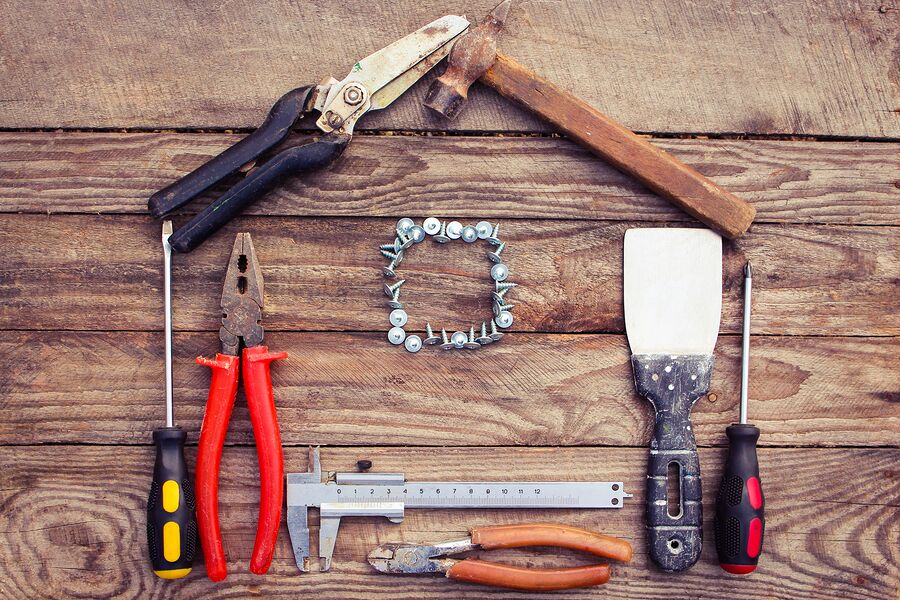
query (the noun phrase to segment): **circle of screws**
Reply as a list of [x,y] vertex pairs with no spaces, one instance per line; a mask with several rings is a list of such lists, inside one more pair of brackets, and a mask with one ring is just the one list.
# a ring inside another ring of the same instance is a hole
[[403,259],[406,250],[430,237],[440,245],[459,239],[469,244],[483,240],[493,247],[486,255],[491,264],[490,277],[495,283],[495,288],[491,295],[493,317],[488,321],[482,321],[480,327],[471,325],[468,332],[458,330],[450,336],[443,327],[438,335],[427,322],[424,338],[417,335],[407,335],[403,327],[407,322],[407,316],[400,298],[401,290],[406,280],[402,279],[384,285],[384,293],[389,299],[386,304],[391,310],[389,321],[392,326],[387,337],[393,345],[402,345],[411,353],[417,352],[425,345],[438,345],[442,350],[459,349],[477,349],[501,339],[504,334],[497,329],[508,329],[513,323],[513,306],[505,295],[518,284],[507,281],[509,270],[501,256],[507,245],[499,239],[499,223],[492,226],[489,221],[481,221],[474,225],[464,225],[457,221],[446,222],[434,217],[426,218],[420,227],[413,219],[405,217],[396,221],[394,242],[380,246],[380,254],[390,262],[381,269],[387,279],[395,279],[397,270]]

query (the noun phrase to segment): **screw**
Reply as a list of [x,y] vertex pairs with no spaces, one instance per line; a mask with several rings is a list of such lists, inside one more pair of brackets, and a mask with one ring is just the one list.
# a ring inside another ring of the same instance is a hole
[[447,226],[446,222],[442,222],[440,228],[439,233],[433,236],[434,241],[441,243],[446,243],[450,241],[450,239],[447,235]]
[[383,274],[387,277],[392,278],[396,276],[395,270],[399,264],[395,261],[391,261],[389,265],[382,267]]
[[383,244],[378,248],[383,251],[387,251],[396,253],[398,251],[395,245],[393,244]]
[[502,312],[506,311],[507,312],[514,308],[514,305],[508,304],[502,304],[494,303],[492,308],[494,316],[499,316]]
[[384,292],[388,297],[393,298],[395,291],[399,291],[399,290],[405,282],[405,280],[400,280],[392,285],[384,284],[383,288]]
[[425,344],[432,345],[437,343],[440,341],[440,337],[434,334],[430,323],[426,323],[426,338],[424,341]]
[[390,308],[395,309],[399,309],[403,308],[403,304],[399,301],[400,291],[399,289],[395,290],[391,299],[386,303]]
[[485,237],[486,241],[492,245],[499,245],[501,242],[498,237],[499,227],[499,222],[494,227],[490,235],[486,239]]
[[509,272],[508,268],[504,263],[499,263],[494,265],[491,269],[490,273],[492,278],[496,281],[501,282],[505,280],[508,276]]
[[413,219],[404,217],[398,220],[396,224],[396,229],[397,233],[408,233],[411,228],[415,226]]
[[449,341],[448,335],[445,329],[441,329],[441,335],[442,343],[440,347],[443,350],[449,350],[453,348],[454,344]]
[[491,322],[491,332],[488,336],[495,342],[500,340],[504,335],[504,334],[498,331],[496,323],[493,319]]
[[404,250],[410,247],[414,242],[412,236],[407,233],[399,232],[398,236],[395,240],[395,245],[399,245],[400,251]]
[[486,345],[493,342],[493,339],[488,335],[487,330],[486,322],[483,322],[481,325],[480,335],[475,341],[482,345]]
[[397,253],[390,250],[381,249],[380,251],[383,256],[393,262],[396,262],[398,265],[402,260],[402,252]]
[[463,349],[468,340],[468,337],[465,332],[461,331],[456,331],[450,338],[454,348],[459,349]]
[[478,234],[476,229],[472,226],[467,226],[462,229],[461,238],[467,243],[472,243],[478,240]]
[[353,85],[354,86],[348,86],[344,91],[344,101],[349,105],[354,106],[360,103],[363,99],[363,93],[362,89],[357,86]]
[[[504,297],[512,287],[506,287],[498,291],[492,292],[492,298],[495,303],[502,304],[504,301]],[[512,285],[515,286],[515,284]]]
[[460,238],[462,234],[463,227],[461,223],[457,221],[451,221],[447,226],[447,230],[446,234],[451,240],[455,240]]
[[504,328],[509,328],[513,324],[514,320],[513,316],[510,312],[506,311],[501,311],[495,319],[497,326]]
[[409,335],[405,340],[404,344],[407,351],[411,353],[415,353],[419,351],[422,347],[422,342],[421,338],[417,335]]
[[482,345],[476,341],[476,338],[474,326],[471,326],[467,342],[463,345],[467,349],[479,349]]
[[480,221],[475,227],[479,239],[486,239],[491,236],[492,228],[491,224],[487,221]]
[[396,309],[391,312],[389,316],[389,320],[391,324],[397,327],[401,327],[405,325],[408,320],[408,316],[406,312],[402,309]]
[[404,342],[406,335],[405,331],[402,327],[396,326],[389,330],[387,337],[390,343],[394,345],[398,345]]
[[336,129],[340,127],[343,123],[343,119],[337,114],[329,110],[326,114],[326,120],[331,127]]
[[416,225],[411,228],[409,232],[410,237],[412,238],[413,242],[417,244],[422,242],[426,238],[426,234],[425,230],[421,227]]
[[505,247],[506,243],[502,241],[496,248],[494,251],[487,254],[488,258],[495,264],[499,264],[503,262],[500,256],[501,253]]
[[518,283],[508,282],[495,282],[495,288],[497,292],[504,292],[508,290],[518,286]]
[[422,226],[428,235],[433,235],[437,234],[440,230],[441,224],[440,220],[434,217],[430,217],[425,219]]

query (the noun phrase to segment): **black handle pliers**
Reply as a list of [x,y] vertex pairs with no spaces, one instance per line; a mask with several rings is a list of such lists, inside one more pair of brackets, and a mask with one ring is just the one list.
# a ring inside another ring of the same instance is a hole
[[151,196],[148,203],[150,213],[158,219],[181,207],[216,184],[281,144],[299,118],[314,110],[321,113],[315,124],[325,134],[310,142],[281,150],[253,167],[246,176],[171,236],[170,245],[174,251],[189,252],[242,210],[268,191],[286,174],[305,172],[325,167],[338,157],[350,141],[356,121],[368,111],[382,109],[389,105],[449,53],[452,44],[470,25],[463,16],[446,15],[354,64],[349,75],[341,81],[330,78],[319,85],[303,86],[290,91],[277,101],[260,127],[247,137],[187,175]]

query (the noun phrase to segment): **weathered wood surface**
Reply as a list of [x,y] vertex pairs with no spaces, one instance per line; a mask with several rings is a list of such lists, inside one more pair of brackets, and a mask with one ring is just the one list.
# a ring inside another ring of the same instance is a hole
[[[283,442],[287,444],[492,446],[497,445],[646,446],[650,433],[649,404],[633,392],[628,347],[623,335],[513,335],[479,352],[445,354],[437,348],[426,348],[414,357],[384,341],[383,334],[277,333],[267,335],[271,349],[289,351],[290,359],[273,365],[272,374]],[[164,416],[162,336],[155,332],[21,332],[0,339],[0,371],[6,374],[0,390],[0,438],[7,444],[71,443],[142,444]],[[895,446],[900,438],[899,370],[900,338],[757,337],[752,340],[751,418],[764,432],[762,445],[823,446]],[[740,338],[730,335],[719,339],[710,397],[700,399],[693,411],[694,430],[700,446],[726,444],[724,425],[737,419],[740,388]],[[178,334],[174,341],[177,421],[189,432],[199,431],[209,384],[209,370],[194,363],[193,357],[218,351],[215,333]],[[239,395],[227,443],[254,443],[243,393]]]
[[[896,7],[880,2],[849,3],[838,0],[753,1],[732,3],[667,0],[655,3],[521,0],[513,5],[508,31],[500,45],[505,52],[632,129],[644,131],[782,133],[880,137],[900,135],[900,123],[894,111],[898,87]],[[479,20],[496,1],[407,0],[366,4],[288,1],[159,3],[79,0],[62,3],[24,3],[5,0],[0,5],[0,78],[4,83],[0,127],[180,127],[255,127],[277,97],[298,85],[315,83],[327,76],[344,77],[354,62],[445,13],[464,13]],[[425,81],[385,111],[365,117],[361,127],[383,129],[546,130],[546,126],[478,85],[459,120],[447,124],[421,106]]]
[[[194,252],[174,257],[174,326],[189,330],[217,330],[222,279],[235,232],[251,230],[266,282],[265,326],[270,330],[386,331],[387,316],[378,244],[391,241],[394,219],[300,219],[249,217],[236,219]],[[0,215],[0,245],[6,253],[0,271],[5,301],[0,306],[0,329],[159,330],[162,311],[159,223],[142,216],[33,215]],[[755,333],[781,335],[900,335],[900,314],[897,310],[897,275],[900,270],[900,238],[896,227],[813,226],[757,224],[747,238],[726,244],[722,333],[740,332],[742,266],[749,258],[756,266],[753,327]],[[510,243],[503,255],[511,270],[510,280],[522,284],[509,297],[516,305],[514,330],[549,332],[623,332],[624,326],[621,285],[622,241],[626,228],[640,224],[555,220],[512,220],[501,223],[503,237]],[[399,272],[408,281],[402,295],[413,326],[423,330],[426,320],[439,327],[460,328],[490,316],[490,289],[486,243],[473,246],[459,242],[442,247],[429,241],[409,250]]]
[[[283,525],[271,571],[265,578],[249,574],[247,566],[255,527],[257,495],[256,457],[253,448],[227,448],[223,458],[220,494],[221,520],[230,573],[223,585],[208,582],[201,562],[186,579],[167,583],[150,576],[145,557],[144,508],[153,453],[149,447],[115,449],[103,447],[0,448],[0,527],[6,542],[0,546],[0,571],[5,573],[0,595],[6,598],[48,597],[197,598],[220,594],[304,597],[429,598],[519,598],[525,594],[453,583],[439,576],[394,577],[373,572],[364,559],[371,548],[388,541],[424,542],[458,539],[472,526],[533,520],[562,521],[626,538],[635,546],[635,559],[627,565],[614,564],[612,581],[604,588],[553,595],[566,598],[627,597],[658,598],[715,598],[719,597],[887,599],[897,597],[900,565],[900,482],[897,477],[898,449],[762,449],[761,463],[767,498],[766,548],[759,570],[750,577],[730,577],[717,567],[712,539],[712,493],[705,494],[705,540],[702,560],[686,574],[664,575],[650,566],[642,532],[644,449],[578,448],[459,448],[455,449],[357,448],[322,449],[324,469],[351,470],[357,458],[371,458],[377,470],[404,471],[410,480],[547,480],[621,480],[634,496],[622,509],[597,511],[551,510],[529,512],[409,510],[402,526],[371,518],[346,519],[340,529],[332,572],[299,574],[294,563],[286,529]],[[584,556],[544,548],[484,555],[490,559],[536,565],[586,563]],[[716,485],[724,452],[700,449],[707,490]],[[285,457],[287,471],[306,470],[306,449],[288,448]]]
[[[534,137],[357,136],[342,157],[328,170],[290,179],[247,210],[247,214],[289,216],[396,216],[402,214],[439,214],[482,217],[488,197],[491,215],[498,219],[521,218],[587,219],[668,221],[693,220],[635,181],[566,140]],[[897,200],[897,156],[900,144],[884,143],[684,139],[653,139],[657,145],[757,207],[757,222],[864,224],[871,225],[900,224],[900,204]],[[241,135],[190,133],[148,133],[19,132],[0,134],[0,212],[146,213],[146,198],[241,139]],[[196,212],[209,201],[207,197],[187,205],[185,212]]]

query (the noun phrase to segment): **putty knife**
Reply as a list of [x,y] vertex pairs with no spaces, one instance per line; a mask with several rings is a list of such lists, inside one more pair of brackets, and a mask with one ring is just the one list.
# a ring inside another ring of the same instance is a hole
[[[719,329],[722,293],[722,245],[720,236],[707,229],[644,228],[627,230],[624,242],[624,306],[627,335],[632,354],[632,364],[637,392],[650,401],[655,411],[655,425],[651,442],[647,486],[647,517],[650,554],[655,563],[665,571],[682,571],[693,565],[700,557],[702,542],[702,513],[700,468],[689,413],[696,400],[708,392],[713,362],[713,352]],[[678,490],[678,498],[668,498],[667,487],[670,475]]]

